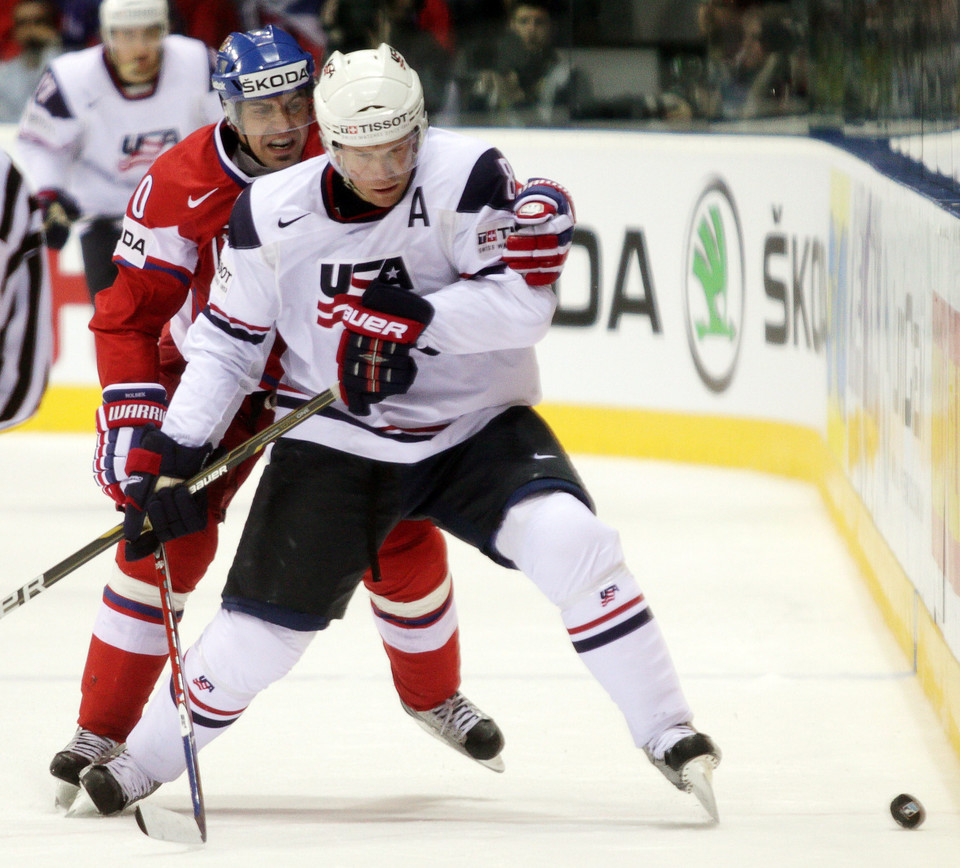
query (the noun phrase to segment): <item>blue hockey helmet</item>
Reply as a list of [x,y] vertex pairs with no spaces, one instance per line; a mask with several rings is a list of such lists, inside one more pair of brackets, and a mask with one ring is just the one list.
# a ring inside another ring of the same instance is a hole
[[[311,91],[315,81],[315,63],[311,54],[303,49],[290,34],[272,24],[262,29],[231,33],[220,47],[211,79],[213,88],[219,93],[228,120],[241,132],[261,134],[281,132],[304,124],[303,115],[309,115],[305,123],[313,122]],[[242,105],[254,101],[267,100],[301,90],[308,103],[298,117],[285,118],[275,113],[271,120],[261,104],[258,122],[254,123],[251,112],[242,111]]]

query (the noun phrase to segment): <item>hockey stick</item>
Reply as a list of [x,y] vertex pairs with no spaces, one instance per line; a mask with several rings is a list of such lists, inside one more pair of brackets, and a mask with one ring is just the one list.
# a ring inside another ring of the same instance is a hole
[[200,844],[205,843],[207,839],[204,801],[199,771],[198,756],[189,697],[183,674],[183,660],[169,574],[164,546],[161,542],[155,553],[155,566],[157,571],[171,670],[171,675],[192,799],[194,823],[174,812],[148,805],[137,805],[136,818],[139,828],[148,836],[177,843]]
[[[338,388],[334,387],[315,396],[298,408],[239,445],[185,482],[191,494],[201,490],[244,461],[254,456],[266,446],[309,417],[333,403],[339,396]],[[0,618],[29,601],[51,586],[123,539],[123,525],[119,524],[5,597],[0,602]],[[149,519],[144,526],[144,531],[149,530]]]

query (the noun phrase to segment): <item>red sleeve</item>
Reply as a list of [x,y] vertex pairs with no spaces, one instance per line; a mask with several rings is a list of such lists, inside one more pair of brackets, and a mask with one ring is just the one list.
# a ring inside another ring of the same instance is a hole
[[103,386],[121,382],[161,382],[158,343],[165,325],[177,314],[200,277],[200,248],[207,245],[224,229],[238,186],[221,170],[214,144],[214,126],[200,129],[155,161],[129,204],[124,224],[124,236],[113,259],[119,274],[113,285],[97,294],[90,327],[94,334],[99,375]]
[[160,375],[158,343],[164,326],[182,306],[190,288],[171,274],[157,270],[146,271],[120,264],[118,277],[112,286],[97,294],[95,312],[90,324],[95,340],[97,362],[101,386],[122,382],[160,382]]

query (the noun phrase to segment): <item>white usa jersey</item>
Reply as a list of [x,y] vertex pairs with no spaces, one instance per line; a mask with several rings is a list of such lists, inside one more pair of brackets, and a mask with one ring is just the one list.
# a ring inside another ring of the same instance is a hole
[[210,84],[211,56],[206,46],[197,40],[171,34],[163,39],[161,71],[153,91],[135,98],[124,95],[99,45],[56,57],[45,71],[20,121],[17,148],[26,172],[37,189],[64,189],[76,200],[84,216],[120,216],[153,160],[199,127],[217,121],[222,114],[218,99]]
[[398,205],[381,210],[349,192],[324,155],[254,182],[239,198],[231,216],[230,239],[211,289],[209,306],[190,328],[183,351],[189,364],[168,412],[163,431],[191,446],[215,439],[219,420],[236,399],[237,390],[253,390],[275,337],[282,345],[283,380],[277,394],[280,408],[290,408],[337,383],[337,352],[343,330],[342,315],[375,277],[429,299],[435,314],[411,353],[419,370],[409,392],[372,405],[370,416],[354,416],[340,401],[299,425],[289,435],[386,462],[413,463],[463,441],[510,405],[535,404],[540,398],[539,375],[533,345],[547,333],[557,299],[550,288],[533,288],[499,261],[505,237],[512,231],[515,188],[511,167],[497,150],[474,139],[446,131],[429,130],[413,178]]

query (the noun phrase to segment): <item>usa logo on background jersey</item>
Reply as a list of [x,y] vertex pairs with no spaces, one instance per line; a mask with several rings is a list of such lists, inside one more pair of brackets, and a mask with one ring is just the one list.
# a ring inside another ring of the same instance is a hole
[[147,132],[124,135],[121,145],[121,151],[125,156],[118,162],[119,171],[126,171],[137,165],[149,166],[161,153],[179,142],[180,138],[178,131],[175,127]]

